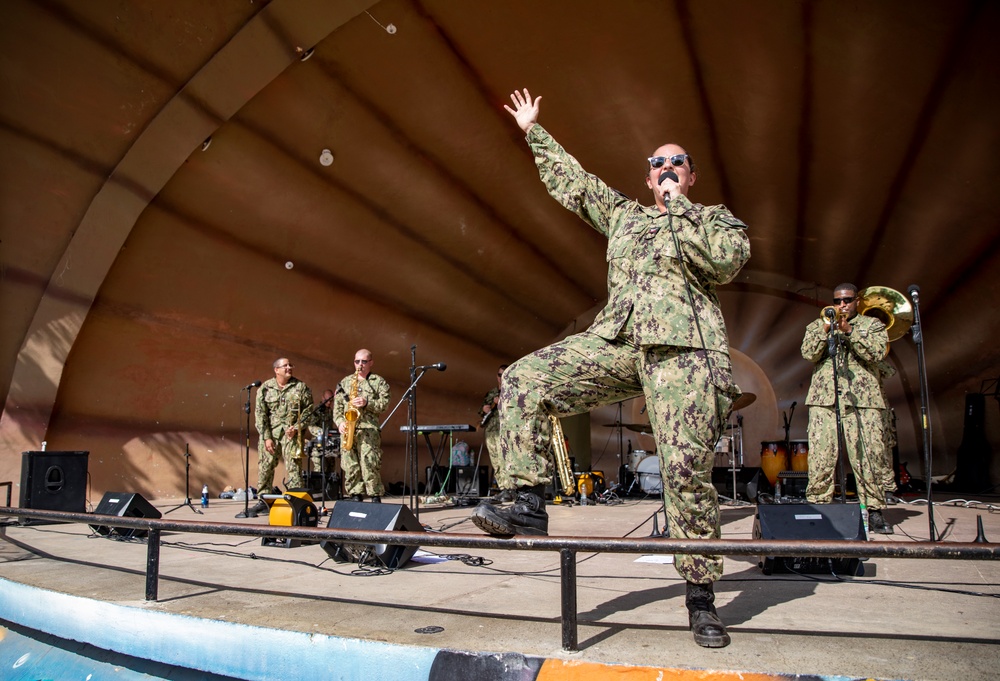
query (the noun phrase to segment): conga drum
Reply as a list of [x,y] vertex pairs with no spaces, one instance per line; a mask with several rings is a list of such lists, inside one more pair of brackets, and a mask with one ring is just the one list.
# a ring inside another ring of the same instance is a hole
[[809,449],[807,440],[793,440],[789,442],[791,453],[791,471],[808,472],[808,451]]
[[778,480],[778,475],[783,471],[789,470],[789,459],[787,449],[784,441],[762,441],[761,458],[761,467],[766,477],[772,486],[776,485]]

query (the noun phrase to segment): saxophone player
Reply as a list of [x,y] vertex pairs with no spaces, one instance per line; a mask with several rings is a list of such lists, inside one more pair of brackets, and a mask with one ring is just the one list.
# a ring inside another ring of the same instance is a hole
[[[260,493],[270,493],[273,483],[274,472],[279,458],[283,459],[287,474],[288,488],[299,488],[303,487],[302,472],[302,430],[312,424],[313,414],[313,396],[307,385],[293,376],[294,367],[287,358],[278,358],[273,364],[275,377],[265,381],[257,393],[255,407],[255,425],[259,435],[258,449],[259,455],[258,484]],[[269,506],[262,499],[246,513],[251,517],[268,513]]]
[[[356,501],[362,501],[367,494],[373,503],[380,503],[384,488],[381,478],[381,464],[382,454],[379,421],[381,415],[389,405],[390,389],[387,380],[373,372],[373,357],[370,350],[361,349],[356,352],[354,359],[355,372],[347,376],[339,383],[333,403],[334,420],[341,434],[341,463],[345,493]],[[353,435],[349,437],[348,432],[352,427]]]

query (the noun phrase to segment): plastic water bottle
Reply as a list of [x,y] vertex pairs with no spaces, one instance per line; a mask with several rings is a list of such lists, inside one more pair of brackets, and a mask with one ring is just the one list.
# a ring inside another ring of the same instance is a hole
[[867,540],[870,538],[869,533],[869,525],[868,512],[867,508],[865,504],[860,504],[861,515],[862,519],[865,538]]
[[201,495],[201,504],[202,508],[207,508],[209,504],[208,499],[208,492],[209,494],[207,483],[203,487]]

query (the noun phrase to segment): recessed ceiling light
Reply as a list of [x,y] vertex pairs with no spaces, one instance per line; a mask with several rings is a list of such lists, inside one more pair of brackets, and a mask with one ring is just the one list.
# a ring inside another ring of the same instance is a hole
[[334,158],[332,152],[328,149],[323,149],[319,157],[320,164],[324,166],[329,166],[333,164]]

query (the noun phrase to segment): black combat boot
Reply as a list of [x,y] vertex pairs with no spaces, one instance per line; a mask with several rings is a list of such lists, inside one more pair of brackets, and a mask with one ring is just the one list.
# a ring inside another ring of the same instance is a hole
[[514,502],[508,509],[498,509],[488,501],[481,502],[474,511],[472,517],[474,524],[489,535],[507,537],[515,535],[547,535],[548,516],[545,510],[544,485],[518,489]]
[[351,496],[351,499],[356,502],[362,502],[363,500],[363,495],[361,494],[355,494]]
[[381,498],[378,496],[375,496],[371,497],[371,503],[381,504]]
[[869,531],[884,534],[895,534],[892,526],[887,523],[881,509],[876,509],[868,511]]
[[686,605],[689,612],[689,624],[696,643],[702,647],[719,648],[729,645],[731,639],[717,614],[714,604],[715,597],[713,583],[703,584],[698,584],[687,582],[686,599]]

